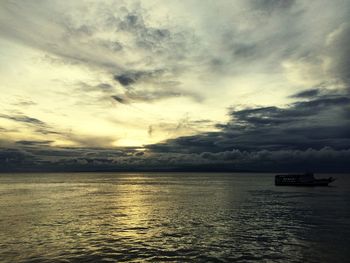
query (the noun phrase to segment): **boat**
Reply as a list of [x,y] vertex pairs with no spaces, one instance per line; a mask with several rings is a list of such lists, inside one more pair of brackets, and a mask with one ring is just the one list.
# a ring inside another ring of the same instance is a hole
[[328,186],[328,184],[336,180],[332,177],[326,178],[321,178],[319,179],[315,178],[313,173],[304,173],[302,174],[296,174],[276,175],[275,178],[275,185],[278,186]]

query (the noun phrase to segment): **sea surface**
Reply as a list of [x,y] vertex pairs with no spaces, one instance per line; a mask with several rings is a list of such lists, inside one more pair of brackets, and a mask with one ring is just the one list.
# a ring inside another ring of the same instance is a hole
[[0,262],[266,262],[350,262],[350,175],[336,174],[317,175],[321,177],[335,176],[338,180],[329,187],[296,187],[274,186],[274,174],[216,173],[77,173],[43,174],[0,174]]

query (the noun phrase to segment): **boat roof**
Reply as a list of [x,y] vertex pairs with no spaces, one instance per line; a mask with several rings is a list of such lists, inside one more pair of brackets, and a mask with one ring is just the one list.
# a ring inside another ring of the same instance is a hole
[[276,177],[286,178],[293,177],[293,178],[298,177],[308,177],[313,176],[313,173],[305,173],[303,174],[290,174],[276,175]]

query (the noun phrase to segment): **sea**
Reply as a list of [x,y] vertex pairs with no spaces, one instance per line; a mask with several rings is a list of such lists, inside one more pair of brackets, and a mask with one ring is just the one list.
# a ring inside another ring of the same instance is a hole
[[170,262],[350,262],[350,174],[316,174],[316,177],[337,177],[336,181],[329,187],[291,187],[274,185],[274,174],[250,173],[25,173],[11,174],[0,174],[0,262]]

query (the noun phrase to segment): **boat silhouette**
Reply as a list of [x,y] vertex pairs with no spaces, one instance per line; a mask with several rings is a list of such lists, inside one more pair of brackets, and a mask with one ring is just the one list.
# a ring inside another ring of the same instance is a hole
[[326,178],[315,178],[313,173],[304,173],[302,174],[296,174],[276,175],[275,178],[275,185],[278,186],[328,186],[328,184],[336,180],[332,177]]

